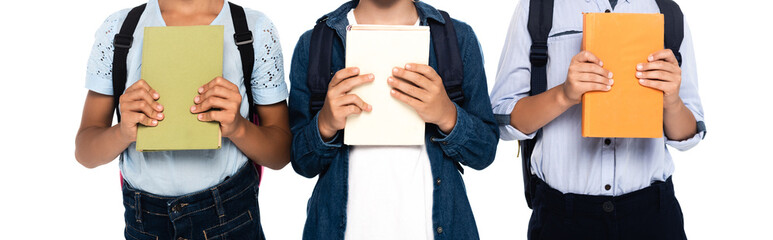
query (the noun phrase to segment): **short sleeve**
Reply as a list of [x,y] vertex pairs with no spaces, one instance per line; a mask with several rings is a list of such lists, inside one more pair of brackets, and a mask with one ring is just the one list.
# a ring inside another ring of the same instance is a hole
[[253,30],[254,37],[257,41],[254,42],[255,54],[255,65],[251,82],[252,83],[253,97],[255,104],[262,105],[267,105],[277,103],[286,100],[289,95],[284,75],[284,63],[281,46],[275,26],[265,15],[261,13]]
[[90,90],[105,95],[113,95],[112,77],[113,59],[113,39],[116,34],[120,30],[120,26],[127,13],[125,9],[109,16],[98,29],[95,34],[95,40],[88,60],[85,87]]

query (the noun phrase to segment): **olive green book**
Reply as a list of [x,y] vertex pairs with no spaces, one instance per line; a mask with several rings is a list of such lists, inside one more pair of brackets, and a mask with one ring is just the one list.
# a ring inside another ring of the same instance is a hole
[[138,126],[136,147],[137,151],[199,150],[204,149],[219,149],[221,145],[221,136],[218,122],[202,122],[197,119],[197,115],[190,112],[190,108],[194,105],[193,99],[198,93],[198,88],[207,83],[218,76],[222,76],[224,29],[222,25],[218,26],[207,26],[145,27],[142,52],[141,77],[161,95],[158,101],[164,108],[164,119],[155,127]]

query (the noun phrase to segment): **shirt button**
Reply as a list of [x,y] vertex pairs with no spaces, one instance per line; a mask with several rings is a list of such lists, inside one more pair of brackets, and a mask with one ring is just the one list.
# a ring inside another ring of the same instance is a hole
[[442,179],[438,178],[436,180],[436,185],[440,185],[441,184],[441,180]]
[[442,234],[443,230],[443,228],[441,227],[437,227],[436,231],[437,231],[438,234]]
[[614,206],[612,202],[611,201],[608,201],[604,202],[602,207],[605,212],[609,213],[613,211],[614,211]]
[[605,190],[607,190],[607,191],[611,189],[611,185],[608,184],[604,186]]
[[612,11],[610,9],[606,9],[605,12],[605,13],[609,13]]
[[608,146],[609,145],[611,144],[611,139],[607,138],[604,140],[604,144]]
[[186,239],[182,237],[178,237],[177,240],[186,240]]

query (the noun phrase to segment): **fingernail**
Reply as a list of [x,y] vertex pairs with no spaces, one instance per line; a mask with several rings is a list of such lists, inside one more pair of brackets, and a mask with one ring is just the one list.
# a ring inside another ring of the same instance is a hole
[[396,94],[396,91],[395,90],[391,90],[390,93],[392,94]]
[[651,55],[649,56],[648,57],[648,61],[653,61],[654,59],[655,58]]
[[637,66],[637,70],[642,70],[643,67],[642,64],[638,64]]
[[394,81],[392,77],[388,77],[387,80],[389,83],[395,82]]
[[195,105],[191,107],[191,111],[195,111],[196,107]]
[[614,84],[614,80],[613,79],[609,79],[609,84],[610,86]]
[[600,60],[599,65],[603,67],[603,65],[604,65],[602,61],[601,62]]
[[609,85],[606,87],[607,91],[611,89],[611,86]]
[[393,67],[393,73],[398,73],[399,69],[395,67],[394,69]]
[[154,99],[158,99],[159,98],[159,94],[158,93],[154,93],[153,95]]
[[158,104],[156,108],[158,108],[156,109],[160,111],[163,110],[163,106],[159,104],[159,106]]
[[354,68],[352,71],[352,73],[357,74],[359,73],[359,68]]
[[608,73],[608,78],[612,78],[613,77],[613,73],[611,72]]
[[198,90],[199,93],[202,93],[204,89],[202,88],[204,87],[200,87]]
[[200,99],[200,96],[196,96],[194,100],[195,103],[199,103]]
[[405,66],[405,70],[406,69],[410,70],[411,69],[411,65],[410,64],[406,64]]
[[644,84],[645,80],[641,80],[640,78],[639,82],[640,84]]
[[161,119],[162,117],[163,119],[163,114],[159,113],[157,113],[157,118]]
[[157,125],[158,123],[158,121],[156,120],[152,120],[152,125]]
[[636,75],[638,77],[642,77],[642,72],[637,72]]
[[368,77],[368,79],[373,80],[375,78],[374,74],[369,74]]
[[203,114],[198,114],[197,117],[200,121],[201,120],[203,119]]

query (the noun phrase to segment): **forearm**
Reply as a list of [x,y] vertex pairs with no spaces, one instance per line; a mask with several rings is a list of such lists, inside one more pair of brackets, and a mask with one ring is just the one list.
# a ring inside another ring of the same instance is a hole
[[258,164],[273,169],[278,170],[284,167],[290,160],[291,156],[290,152],[291,138],[291,133],[277,126],[257,126],[245,119],[239,124],[243,125],[242,131],[229,139],[247,156]]
[[536,131],[546,125],[575,104],[569,102],[565,97],[563,91],[563,87],[559,85],[541,94],[520,99],[516,104],[510,116],[510,124],[517,129],[527,135]]
[[89,127],[80,130],[76,137],[76,149],[75,153],[76,159],[79,163],[88,168],[92,168],[109,163],[113,160],[132,143],[120,134],[119,124],[111,127]]
[[676,141],[680,141],[688,139],[694,136],[697,130],[695,118],[693,114],[684,104],[681,99],[670,106],[666,106],[664,109],[664,131],[667,138]]

